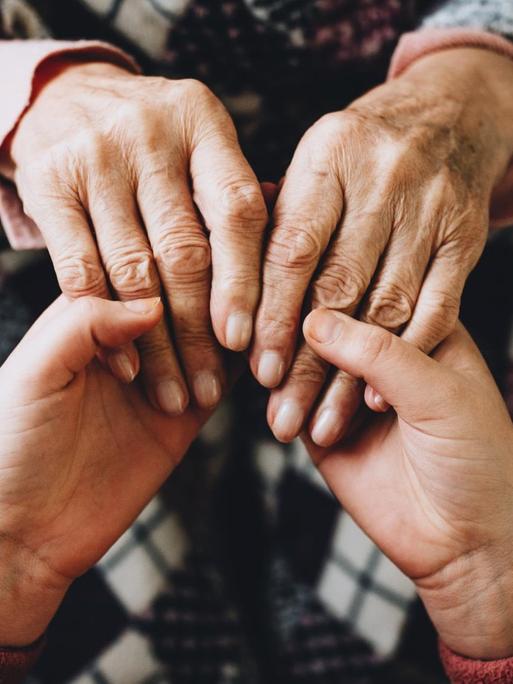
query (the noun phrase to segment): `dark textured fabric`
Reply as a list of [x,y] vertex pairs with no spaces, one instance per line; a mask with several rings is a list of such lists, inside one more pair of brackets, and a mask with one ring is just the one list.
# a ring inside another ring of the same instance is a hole
[[[446,681],[437,656],[435,634],[423,608],[403,585],[387,585],[382,571],[384,559],[368,540],[361,539],[365,553],[360,564],[355,561],[356,541],[339,533],[347,518],[327,491],[315,483],[310,469],[296,466],[294,448],[272,451],[265,419],[266,394],[247,375],[234,391],[225,427],[215,437],[203,435],[152,504],[97,567],[75,582],[48,632],[48,645],[30,681],[43,684],[63,684],[80,678],[80,684],[173,682],[196,684],[439,684]],[[129,0],[113,0],[110,5],[79,0],[0,0],[0,20],[4,34],[21,37],[100,38],[122,46],[138,59],[147,73],[200,78],[224,99],[235,118],[245,152],[262,179],[279,179],[301,134],[323,113],[342,107],[385,77],[388,61],[399,35],[429,17],[432,24],[452,23],[450,5],[458,6],[459,25],[472,25],[472,16],[480,16],[481,25],[509,35],[507,20],[502,31],[499,18],[509,11],[504,0],[471,2],[475,13],[460,13],[462,2],[430,2],[354,0],[194,0],[189,2],[145,0],[129,5],[142,14],[124,19]],[[504,239],[490,245],[467,288],[462,313],[501,383],[508,365],[507,347],[513,288],[510,265],[513,255],[508,242]],[[58,292],[49,260],[11,278],[0,294],[0,354],[2,358],[24,333],[28,324]],[[378,603],[395,621],[393,628],[385,619],[380,631],[390,632],[386,657],[373,650],[364,617]],[[164,37],[158,51],[153,34],[133,32],[151,13]],[[264,474],[259,458],[264,451],[281,461],[280,472]],[[344,592],[323,594],[328,569],[344,583]]]

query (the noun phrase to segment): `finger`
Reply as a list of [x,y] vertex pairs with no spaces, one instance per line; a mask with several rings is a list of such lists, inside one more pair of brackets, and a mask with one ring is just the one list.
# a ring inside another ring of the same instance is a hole
[[[325,307],[353,315],[357,309],[374,275],[391,231],[391,223],[381,211],[359,208],[347,210],[341,230],[323,263],[321,272],[311,287],[313,308]],[[338,441],[349,427],[354,415],[361,403],[363,387],[361,382],[351,377],[346,373],[339,371],[333,374],[309,424],[315,441],[324,446],[328,446]],[[315,388],[311,387],[310,408],[318,398],[323,382]],[[303,392],[300,384],[296,392]],[[297,361],[293,361],[291,373]]]
[[333,445],[346,435],[352,425],[353,419],[362,403],[363,384],[361,380],[353,377],[344,371],[336,370],[333,375],[310,422],[310,434],[313,442],[319,446],[326,447]]
[[[394,233],[389,243],[360,315],[361,320],[383,327],[393,332],[397,332],[410,321],[413,314],[431,254],[431,243],[428,233],[418,229],[412,237],[411,231],[399,227]],[[365,391],[365,401],[372,410],[385,413],[389,406],[373,388],[368,387]],[[320,409],[328,408],[323,405]]]
[[56,201],[45,204],[44,208],[40,206],[30,214],[42,232],[62,291],[67,297],[76,298],[83,296],[110,297],[107,281],[88,218],[84,209],[78,200],[69,200],[60,196]]
[[268,406],[267,415],[268,422],[276,438],[282,442],[289,442],[299,435],[311,409],[312,403],[325,380],[328,364],[316,355],[304,342],[298,350],[294,365],[283,384],[272,392]]
[[[132,189],[121,171],[112,170],[109,176],[109,187],[99,183],[89,191],[88,201],[91,218],[96,229],[98,246],[112,289],[120,301],[125,301],[160,296],[160,282],[152,252],[142,226]],[[180,415],[188,404],[188,393],[178,360],[164,322],[163,321],[150,332],[139,339],[138,344],[142,357],[142,376],[148,395],[155,406],[172,415]],[[110,364],[122,365],[123,359],[116,355],[107,357]]]
[[326,310],[318,310],[311,313],[305,321],[304,330],[306,341],[318,355],[338,368],[356,377],[362,378],[374,388],[403,418],[414,417],[418,410],[425,408],[426,397],[421,388],[430,388],[430,397],[429,401],[433,401],[433,388],[441,392],[448,382],[446,372],[433,360],[411,345],[384,329],[354,320],[343,314]]
[[279,195],[273,215],[273,225],[264,260],[262,298],[257,315],[254,341],[250,356],[251,368],[256,378],[262,385],[271,388],[279,384],[290,365],[296,344],[300,317],[305,295],[313,274],[341,218],[343,196],[340,182],[332,169],[328,153],[322,154],[314,164],[308,149],[300,146],[296,152]]
[[200,223],[185,176],[185,171],[181,172],[170,165],[169,159],[164,158],[150,171],[141,171],[138,188],[138,201],[155,257],[162,284],[166,293],[176,345],[189,385],[198,406],[202,408],[211,408],[219,402],[225,381],[221,351],[213,333],[210,316],[211,270],[211,254],[208,240]]
[[190,164],[195,201],[210,232],[210,241],[212,252],[212,282],[211,317],[216,337],[222,345],[234,351],[242,351],[249,346],[253,330],[253,320],[260,295],[262,242],[268,218],[266,206],[260,185],[239,147],[233,125],[227,116],[226,128],[201,140],[193,149]]
[[[86,212],[78,200],[59,196],[59,201],[46,203],[36,202],[29,203],[31,215],[42,232],[62,291],[69,297],[94,296],[110,299],[110,293],[99,253]],[[106,359],[113,374],[123,382],[131,382],[139,371],[139,357],[134,345],[130,344],[122,349],[113,351]]]
[[24,387],[24,393],[30,388],[31,397],[45,396],[66,386],[92,361],[99,348],[117,348],[125,345],[143,333],[154,327],[161,318],[163,309],[159,298],[122,303],[89,297],[82,297],[55,311],[53,316],[40,326],[37,333],[23,341],[6,364],[7,373],[11,367],[16,370],[17,384]]
[[360,317],[363,321],[383,327],[396,333],[411,319],[431,255],[431,243],[428,237],[419,231],[413,237],[410,231],[405,231],[398,229],[392,237],[383,256],[381,264],[366,298]]
[[429,353],[452,332],[458,320],[461,297],[467,277],[474,264],[470,262],[465,264],[465,257],[461,255],[455,255],[452,245],[448,245],[439,249],[435,255],[430,266],[420,292],[413,317],[402,334],[402,338],[425,352]]

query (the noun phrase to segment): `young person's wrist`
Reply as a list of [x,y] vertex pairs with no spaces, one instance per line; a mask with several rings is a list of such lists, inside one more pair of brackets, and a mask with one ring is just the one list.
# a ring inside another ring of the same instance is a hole
[[43,635],[56,612],[72,581],[54,572],[31,551],[0,535],[0,647],[26,647],[35,643]]
[[442,642],[455,653],[468,658],[483,660],[494,660],[513,657],[513,561],[511,549],[513,544],[493,551],[489,549],[471,552],[456,560],[434,576],[417,581],[417,588]]

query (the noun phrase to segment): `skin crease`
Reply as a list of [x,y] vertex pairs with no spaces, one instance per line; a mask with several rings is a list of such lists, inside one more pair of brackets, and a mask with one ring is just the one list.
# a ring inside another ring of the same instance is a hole
[[513,424],[489,370],[462,324],[438,347],[432,359],[386,330],[325,309],[311,313],[304,323],[305,340],[324,360],[372,385],[394,409],[384,414],[367,413],[358,432],[331,448],[319,448],[305,435],[305,444],[331,490],[354,519],[396,565],[413,580],[441,639],[454,651],[473,658],[496,659],[513,655]]
[[163,311],[160,300],[142,300],[143,312],[129,310],[121,303],[85,297],[73,302],[61,297],[39,320],[0,370],[0,545],[2,560],[0,571],[0,614],[10,618],[0,623],[0,644],[18,645],[31,643],[44,631],[72,580],[93,565],[128,527],[176,466],[210,413],[191,407],[180,417],[170,417],[150,406],[137,382],[130,385],[120,383],[94,359],[100,345],[104,351],[129,342],[158,325]]
[[[184,411],[191,395],[197,406],[209,408],[217,404],[226,382],[220,344],[237,351],[247,348],[252,332],[252,320],[260,294],[261,245],[268,214],[260,185],[240,150],[232,120],[218,99],[201,83],[191,80],[178,81],[134,75],[115,65],[100,63],[59,63],[41,77],[45,83],[19,125],[10,146],[10,174],[15,181],[27,214],[37,223],[44,236],[63,292],[72,298],[87,295],[109,297],[109,287],[121,301],[159,295],[162,291],[169,308],[172,335],[163,322],[139,340],[144,380],[152,403],[173,415]],[[108,356],[113,373],[128,383],[138,371],[138,357],[132,346]]]
[[[322,309],[309,315],[303,328],[308,342],[325,361],[372,384],[395,409],[386,414],[367,415],[357,433],[334,447],[321,450],[305,436],[307,448],[330,488],[361,527],[414,582],[442,640],[456,652],[473,658],[492,659],[513,655],[513,546],[511,536],[513,512],[513,427],[502,399],[479,352],[461,326],[436,350],[433,360],[386,330]],[[73,579],[94,564],[127,528],[177,464],[209,414],[190,408],[182,417],[169,417],[149,406],[139,384],[122,385],[94,359],[97,351],[125,344],[158,324],[163,308],[158,300],[138,300],[136,312],[123,304],[88,297],[74,302],[61,297],[39,320],[0,370],[0,589],[0,644],[22,645],[32,642],[44,631]]]
[[[257,309],[250,359],[253,374],[272,391],[267,417],[277,439],[290,442],[306,426],[319,446],[332,444],[345,433],[362,399],[362,382],[334,370],[312,353],[299,335],[303,307],[329,306],[396,331],[427,352],[451,332],[457,318],[462,288],[486,241],[490,196],[513,152],[513,64],[503,56],[481,49],[451,49],[418,59],[404,74],[371,91],[343,111],[326,115],[305,134],[291,162],[273,213],[270,239],[262,256],[262,238],[267,215],[260,187],[240,152],[232,122],[215,96],[201,83],[135,76],[111,64],[58,64],[20,124],[12,141],[10,170],[27,210],[42,230],[64,292],[71,296],[90,294],[109,296],[108,286],[122,299],[159,294],[162,287],[170,310],[170,329],[163,323],[139,341],[144,379],[151,401],[173,415],[185,409],[191,391],[197,405],[214,406],[226,385],[219,344],[240,350],[248,346]],[[128,382],[134,377],[140,361],[130,345],[107,356],[114,374]],[[382,398],[367,387],[367,397],[377,409],[387,410]],[[90,234],[93,224],[99,249]]]
[[[272,218],[272,231],[264,259],[262,300],[258,311],[250,360],[253,373],[266,385],[273,388],[267,417],[277,439],[288,442],[307,426],[318,445],[329,446],[345,433],[362,399],[362,383],[343,372],[336,373],[303,342],[296,343],[306,296],[307,309],[324,305],[395,331],[426,352],[432,349],[451,332],[457,320],[461,294],[466,278],[481,254],[488,232],[488,214],[492,190],[501,178],[513,153],[513,62],[499,55],[478,49],[453,49],[427,56],[414,63],[404,74],[367,93],[343,111],[326,115],[307,132],[297,148],[280,191]],[[368,388],[367,393],[375,408],[386,409],[386,405]]]

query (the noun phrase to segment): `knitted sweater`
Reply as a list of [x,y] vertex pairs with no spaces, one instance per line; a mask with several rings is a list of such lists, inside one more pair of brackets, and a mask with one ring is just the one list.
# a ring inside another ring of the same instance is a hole
[[[262,422],[261,400],[256,389],[244,390],[255,392],[254,413],[243,417],[254,433],[249,440],[237,431],[237,414],[215,438],[205,435],[177,478],[188,481],[188,468],[197,490],[191,501],[180,499],[177,485],[169,484],[175,496],[171,508],[164,493],[93,572],[75,584],[48,634],[48,647],[33,675],[34,681],[58,683],[71,681],[146,682],[271,682],[265,660],[274,658],[273,675],[279,682],[441,682],[440,673],[411,663],[401,675],[392,662],[409,641],[400,635],[419,610],[411,586],[335,505],[310,468],[299,446],[286,453],[268,441]],[[513,6],[509,0],[425,2],[353,0],[147,0],[55,0],[0,0],[0,64],[10,64],[1,71],[0,145],[5,141],[30,102],[40,64],[55,54],[81,51],[85,58],[101,58],[139,69],[172,77],[196,77],[206,82],[225,101],[237,124],[244,150],[261,179],[279,179],[303,130],[324,112],[344,106],[367,88],[404,70],[412,61],[429,52],[453,46],[477,46],[513,56]],[[261,518],[251,517],[254,535],[266,538],[258,547],[266,554],[264,580],[252,574],[255,594],[265,597],[265,615],[244,595],[244,581],[236,598],[227,588],[234,579],[225,567],[246,567],[240,558],[220,558],[211,541],[219,532],[209,513],[219,508],[218,493],[227,485],[217,478],[194,480],[201,458],[220,459],[225,479],[234,477],[234,444],[251,455],[251,467],[235,473],[246,478]],[[13,247],[43,246],[38,229],[23,213],[14,186],[4,180],[0,187],[0,217]],[[513,662],[478,663],[458,656],[441,647],[444,665],[452,682],[513,682]],[[0,652],[0,682],[19,682],[41,648],[40,643],[30,650]],[[143,562],[138,569],[135,557],[142,548],[165,578],[157,582]],[[13,298],[20,294],[4,290],[6,321],[13,321]],[[105,611],[104,629],[88,631],[80,621],[101,620]],[[191,621],[196,628],[188,646],[177,646]],[[144,592],[126,579],[130,568],[139,585],[149,581],[153,590]],[[214,624],[218,639],[202,640],[205,624]],[[506,223],[513,214],[513,206],[495,219]],[[308,502],[308,524],[300,524],[304,503]],[[192,515],[192,500],[204,502]],[[424,635],[430,634],[424,617]],[[263,632],[268,642],[261,648]]]

